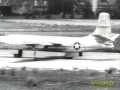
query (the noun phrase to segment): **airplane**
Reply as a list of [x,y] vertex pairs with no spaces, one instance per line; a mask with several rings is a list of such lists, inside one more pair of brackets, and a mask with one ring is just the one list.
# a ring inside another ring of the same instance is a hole
[[15,56],[13,57],[22,57],[23,53],[23,50],[33,50],[34,52],[34,60],[38,60],[38,58],[36,56],[36,51],[43,51],[60,52],[65,52],[65,58],[67,59],[71,59],[77,56],[82,56],[83,54],[83,52],[100,51],[109,51],[114,50],[114,42],[119,36],[119,34],[112,33],[110,22],[110,15],[108,13],[102,12],[104,13],[100,13],[97,26],[96,27],[95,31],[87,36],[81,37],[74,37],[56,36],[47,36],[33,35],[29,35],[11,34],[4,34],[6,33],[0,34],[0,49],[11,49],[18,50],[18,53],[13,55]]

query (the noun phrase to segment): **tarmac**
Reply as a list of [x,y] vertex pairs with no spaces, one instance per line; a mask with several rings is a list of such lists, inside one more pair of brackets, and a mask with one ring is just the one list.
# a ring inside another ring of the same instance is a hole
[[23,57],[21,58],[14,58],[13,56],[16,52],[17,54],[17,50],[0,50],[0,68],[6,68],[13,67],[17,68],[24,67],[32,68],[47,69],[54,69],[52,70],[61,69],[73,70],[88,69],[104,71],[106,69],[108,69],[112,67],[119,69],[120,69],[120,53],[113,53],[97,52],[98,53],[94,52],[84,52],[82,57],[76,57],[72,59],[64,59],[64,53],[49,52],[45,52],[39,51],[37,53],[38,61],[34,61],[33,56],[33,51],[24,51],[23,53]]

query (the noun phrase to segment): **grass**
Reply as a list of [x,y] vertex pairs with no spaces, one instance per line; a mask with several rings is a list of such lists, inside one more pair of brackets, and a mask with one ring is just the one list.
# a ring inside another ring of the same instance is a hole
[[108,73],[106,74],[111,74],[117,70],[116,68],[111,67],[111,68],[104,70]]
[[[96,21],[96,20],[94,21],[90,20],[87,22],[87,20],[80,20],[80,24],[78,25],[74,25],[74,24],[75,23],[77,22],[78,24],[78,21],[74,21],[70,20],[72,21],[68,20],[69,21],[65,20],[61,20],[61,22],[73,22],[73,24],[73,25],[69,24],[70,23],[66,24],[60,24],[62,25],[57,24],[58,20],[53,20],[50,22],[48,19],[48,22],[45,22],[44,19],[42,23],[42,20],[38,20],[38,22],[34,22],[36,21],[34,19],[33,22],[28,20],[22,20],[24,21],[20,20],[23,22],[15,22],[15,20],[11,21],[4,20],[0,20],[0,23],[1,33],[4,32],[8,32],[22,34],[30,34],[45,35],[52,36],[50,35],[55,36],[63,36],[78,37],[85,36],[93,32],[94,31],[96,26],[92,25],[92,26],[85,24],[87,25],[81,25],[82,22],[86,23],[84,22],[86,22],[95,23]],[[115,33],[120,33],[120,29],[119,31],[120,25],[116,24],[114,25],[113,23],[112,27],[112,31]],[[120,21],[114,21],[116,20],[112,21],[112,23],[114,22],[118,23]],[[53,21],[53,24],[51,24],[52,23]],[[56,21],[56,25],[55,22]]]
[[5,71],[7,70],[3,69],[0,69],[0,75],[5,75],[6,72]]
[[37,79],[38,78],[36,78],[33,76],[28,76],[26,79],[26,83],[27,87],[37,87],[39,83]]
[[[15,68],[15,73],[14,75],[8,74],[0,75],[0,90],[7,90],[9,87],[9,90],[22,90],[20,89],[27,90],[107,90],[105,89],[114,90],[120,89],[119,83],[120,85],[120,73],[113,72],[112,74],[106,77],[106,72],[101,72],[94,70],[88,70],[90,69],[82,70],[72,71],[61,69],[63,70],[43,70],[35,69],[25,70],[22,74],[21,72],[23,71],[16,69]],[[115,85],[91,85],[92,80],[93,81],[114,81],[115,83]],[[14,69],[10,69],[8,70],[5,69],[4,68],[5,72],[10,72]]]
[[[66,24],[64,24],[58,25],[60,24],[55,24],[55,20],[54,22],[51,26],[52,21],[51,20],[51,24],[49,20],[47,21],[49,22],[48,24],[46,20],[46,24],[44,20],[44,24],[41,20],[40,22],[38,21],[40,23],[35,22],[31,23],[29,22],[33,22],[31,21],[28,22],[28,19],[27,21],[19,22],[15,22],[15,20],[13,21],[1,20],[0,23],[0,28],[4,30],[2,31],[10,32],[14,31],[19,32],[17,31],[21,32],[25,31],[26,32],[30,31],[28,32],[93,32],[96,26],[92,25],[92,26],[86,24],[87,25],[81,25],[82,22],[86,23],[85,22],[87,21],[85,20],[80,21],[80,24],[78,25],[74,25],[74,23],[79,23],[71,20],[71,21],[68,22],[73,22],[73,25],[69,24],[70,23]],[[120,25],[119,25],[115,24],[117,25],[112,25],[113,31],[114,32],[116,33],[117,31],[117,33],[120,32],[119,30],[120,26]],[[63,22],[65,22],[65,20],[60,21]],[[113,22],[117,22],[119,21],[115,21]],[[92,21],[91,19],[91,21],[90,24]],[[57,20],[56,23],[58,22]],[[95,23],[94,21],[93,23]]]

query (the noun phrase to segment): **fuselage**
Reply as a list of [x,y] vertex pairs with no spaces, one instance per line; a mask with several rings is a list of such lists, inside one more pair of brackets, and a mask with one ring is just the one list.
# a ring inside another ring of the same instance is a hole
[[[51,51],[70,52],[72,52],[70,51],[75,52],[92,51],[101,49],[110,48],[114,48],[110,46],[104,46],[106,45],[97,42],[95,37],[91,35],[83,37],[71,37],[51,36],[47,36],[31,35],[25,35],[9,34],[11,35],[1,36],[0,37],[0,48],[3,49],[23,49],[23,50],[25,49],[32,50],[34,49],[44,51]],[[80,45],[81,46],[77,46],[77,50],[75,47],[75,43],[79,43]],[[38,47],[34,48],[30,45],[38,45]]]

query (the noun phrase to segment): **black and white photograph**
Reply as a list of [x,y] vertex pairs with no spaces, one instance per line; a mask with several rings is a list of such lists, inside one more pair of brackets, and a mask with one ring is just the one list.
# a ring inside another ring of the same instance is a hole
[[120,0],[0,0],[0,90],[120,90]]

